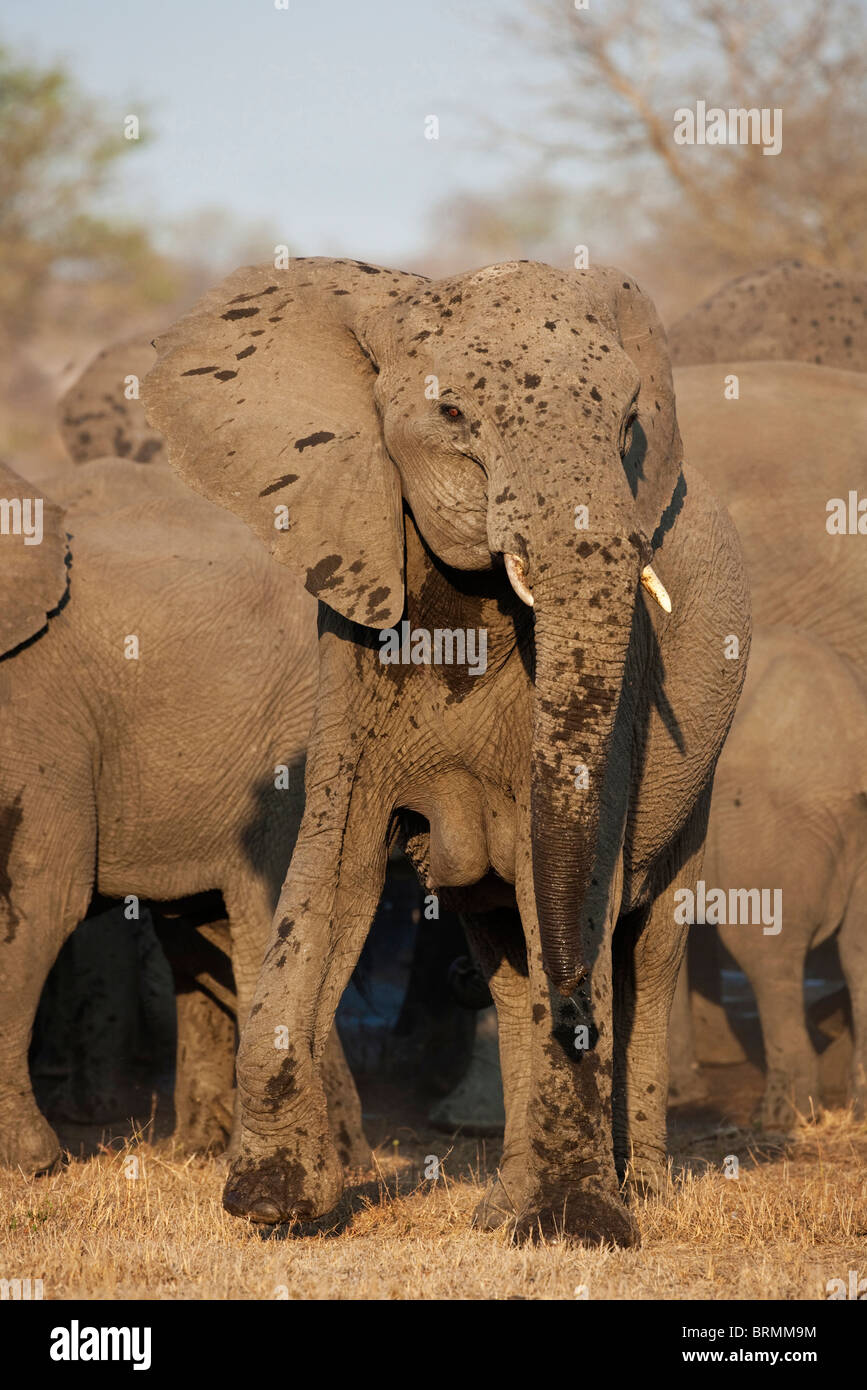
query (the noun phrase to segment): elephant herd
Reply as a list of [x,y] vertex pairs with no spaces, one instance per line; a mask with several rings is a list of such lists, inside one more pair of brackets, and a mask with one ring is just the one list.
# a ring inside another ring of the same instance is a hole
[[[32,1092],[29,1052],[42,989],[63,944],[98,904],[120,900],[112,919],[121,938],[147,904],[177,987],[176,1113],[184,1142],[207,1149],[229,1131],[228,1212],[266,1224],[327,1214],[340,1199],[344,1169],[368,1164],[359,1103],[334,1020],[382,895],[389,856],[405,855],[429,900],[459,916],[484,996],[494,999],[506,1130],[500,1169],[473,1216],[477,1227],[636,1244],[633,1194],[654,1188],[665,1168],[670,1015],[672,1076],[689,1072],[689,1006],[683,960],[721,940],[755,989],[767,1058],[763,1122],[783,1126],[820,1105],[818,1064],[805,1021],[803,970],[808,949],[835,935],[852,1006],[852,1103],[867,1109],[867,716],[867,281],[791,261],[734,281],[667,331],[634,279],[608,267],[575,272],[519,261],[435,281],[347,259],[297,258],[285,270],[250,266],[226,278],[154,344],[135,340],[105,350],[61,402],[61,431],[70,460],[36,483],[0,465],[0,1161],[31,1175],[53,1167],[61,1147]],[[488,1022],[457,1105],[467,1126],[500,1096]]]

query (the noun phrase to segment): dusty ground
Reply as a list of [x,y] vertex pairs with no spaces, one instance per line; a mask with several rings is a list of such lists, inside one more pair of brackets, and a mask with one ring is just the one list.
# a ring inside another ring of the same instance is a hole
[[[867,1123],[857,1123],[844,1111],[832,1111],[788,1140],[763,1138],[747,1126],[761,1080],[754,1068],[744,1065],[710,1072],[714,1103],[672,1115],[670,1182],[662,1197],[642,1203],[638,1211],[644,1246],[634,1251],[572,1248],[562,1243],[515,1249],[502,1234],[478,1234],[469,1229],[472,1208],[499,1159],[497,1142],[440,1135],[424,1126],[423,1109],[414,1108],[387,1087],[363,1088],[367,1130],[376,1146],[377,1168],[352,1177],[338,1214],[314,1228],[263,1232],[230,1218],[219,1205],[223,1172],[220,1160],[182,1157],[169,1141],[116,1137],[89,1158],[75,1158],[58,1174],[29,1182],[7,1173],[0,1176],[0,1276],[43,1278],[45,1298],[290,1299],[606,1299],[823,1299],[829,1278],[848,1279],[849,1269],[867,1277]],[[441,1161],[439,1181],[424,1179],[425,1163],[431,1154]],[[727,1155],[739,1158],[739,1177],[726,1179],[722,1168]],[[64,1141],[84,1153],[92,1145],[67,1133]]]

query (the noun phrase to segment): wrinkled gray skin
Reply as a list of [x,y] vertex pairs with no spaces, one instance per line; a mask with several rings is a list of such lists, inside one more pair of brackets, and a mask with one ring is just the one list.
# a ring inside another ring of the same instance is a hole
[[[110,459],[81,466],[70,481],[66,510],[45,498],[43,543],[25,547],[21,535],[0,536],[0,1015],[3,1025],[0,1071],[0,1160],[29,1172],[44,1170],[59,1156],[57,1137],[35,1105],[27,1070],[27,1049],[42,985],[63,942],[86,913],[94,889],[105,895],[167,901],[216,889],[222,893],[230,924],[239,1017],[248,1011],[271,914],[296,833],[303,799],[301,773],[316,675],[310,601],[290,574],[271,564],[239,523],[193,496],[166,470]],[[34,497],[38,490],[4,467],[0,482],[3,497]],[[287,790],[275,788],[276,765],[289,768]],[[138,660],[125,659],[128,636],[140,640]]]
[[[236,272],[158,342],[159,363],[144,384],[150,422],[168,438],[171,461],[187,481],[240,515],[320,599],[320,688],[307,768],[305,814],[238,1056],[243,1138],[223,1196],[229,1211],[264,1223],[329,1212],[342,1192],[342,1169],[327,1127],[320,1061],[338,1001],[360,952],[382,888],[389,840],[399,836],[431,889],[465,914],[497,1006],[507,1120],[502,1172],[475,1215],[481,1225],[631,1244],[639,1237],[617,1179],[631,1153],[636,1175],[651,1182],[665,1163],[666,1029],[685,933],[673,923],[672,889],[697,879],[713,768],[736,705],[745,663],[723,660],[723,636],[735,630],[748,650],[749,614],[740,550],[727,517],[693,469],[683,471],[664,335],[652,307],[630,278],[607,268],[577,274],[516,262],[435,283],[351,261],[308,260]],[[378,633],[405,615],[414,628],[487,629],[487,672],[473,677],[459,665],[383,665]],[[651,558],[674,603],[668,618],[639,589],[639,573]],[[500,562],[504,552],[518,556],[536,603],[532,611],[512,592]],[[272,1038],[277,1025],[289,1028],[289,1052],[276,1054]],[[590,507],[590,529],[576,530],[575,506]],[[591,1045],[576,1049],[576,1027],[585,1024]]]
[[[806,1028],[803,980],[806,953],[839,929],[839,955],[852,1000],[853,1035],[852,1096],[861,1114],[867,1101],[867,703],[867,690],[852,667],[816,638],[787,628],[756,629],[742,702],[716,772],[703,873],[709,888],[780,888],[782,895],[782,927],[779,934],[765,934],[761,926],[725,924],[718,928],[722,940],[748,978],[756,995],[765,1045],[767,1076],[761,1119],[768,1128],[787,1126],[796,1111],[808,1117],[820,1108],[818,1061]],[[692,938],[699,940],[703,927],[695,925]]]

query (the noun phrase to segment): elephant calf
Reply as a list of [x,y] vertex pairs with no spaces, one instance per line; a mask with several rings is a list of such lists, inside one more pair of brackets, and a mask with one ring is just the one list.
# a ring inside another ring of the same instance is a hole
[[[867,692],[855,669],[813,636],[781,628],[756,630],[741,704],[717,770],[707,837],[704,876],[707,887],[725,890],[726,908],[718,927],[722,940],[748,978],[756,995],[765,1046],[767,1077],[762,1123],[771,1128],[790,1122],[794,1111],[808,1114],[819,1098],[818,1062],[806,1027],[803,978],[806,953],[839,929],[839,953],[852,1001],[853,1034],[852,1093],[861,1112],[867,1104],[867,747]],[[778,919],[751,924],[730,921],[731,888],[778,890]]]
[[[242,524],[192,494],[163,470],[108,458],[76,469],[66,512],[8,469],[0,467],[5,523],[0,547],[0,1160],[31,1173],[47,1169],[59,1155],[58,1139],[36,1106],[28,1074],[28,1044],[43,983],[62,944],[86,913],[95,889],[108,897],[169,901],[211,890],[221,891],[228,915],[239,1018],[247,1014],[272,913],[296,836],[303,805],[303,767],[317,672],[314,602],[290,574],[272,562]],[[339,1146],[357,1156],[364,1151],[358,1103],[334,1033],[329,1046],[330,1074],[353,1099],[341,1115]]]

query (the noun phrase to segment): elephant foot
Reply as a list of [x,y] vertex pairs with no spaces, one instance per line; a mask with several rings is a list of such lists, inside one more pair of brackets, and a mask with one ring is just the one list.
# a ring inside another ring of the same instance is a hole
[[13,1122],[8,1125],[4,1124],[0,1139],[0,1165],[19,1171],[29,1177],[51,1172],[59,1165],[62,1152],[57,1136],[45,1118],[38,1111],[24,1122]]
[[640,1245],[640,1233],[636,1220],[616,1190],[581,1185],[556,1195],[540,1194],[528,1202],[516,1216],[513,1235],[514,1241],[531,1243],[563,1239],[570,1244],[611,1245],[627,1248]]
[[276,1224],[295,1220],[310,1221],[326,1215],[334,1209],[343,1193],[343,1171],[334,1145],[329,1135],[323,1138],[321,1147],[301,1154],[296,1146],[274,1148],[266,1154],[250,1155],[242,1141],[242,1154],[232,1162],[223,1193],[223,1205],[230,1214],[264,1224]]
[[539,1242],[543,1240],[565,1240],[570,1243],[598,1245],[602,1243],[626,1247],[639,1245],[640,1237],[637,1223],[615,1187],[597,1183],[591,1186],[585,1178],[553,1190],[536,1185],[521,1168],[512,1165],[501,1172],[475,1208],[472,1225],[477,1229],[494,1230],[508,1226],[515,1242]]
[[787,1133],[796,1128],[803,1121],[818,1117],[822,1110],[817,1079],[796,1079],[781,1073],[770,1072],[768,1076],[759,1116],[761,1126],[764,1130]]
[[627,1166],[623,1188],[627,1200],[631,1206],[637,1201],[658,1197],[663,1190],[667,1180],[667,1164],[650,1161],[635,1160]]
[[510,1222],[514,1222],[518,1215],[526,1206],[526,1193],[528,1185],[526,1173],[513,1168],[510,1174],[508,1166],[491,1184],[474,1210],[472,1224],[474,1228],[482,1230],[495,1230]]
[[673,1073],[669,1077],[668,1100],[669,1104],[673,1106],[698,1103],[707,1100],[708,1092],[707,1084],[698,1067],[694,1066],[681,1072]]

